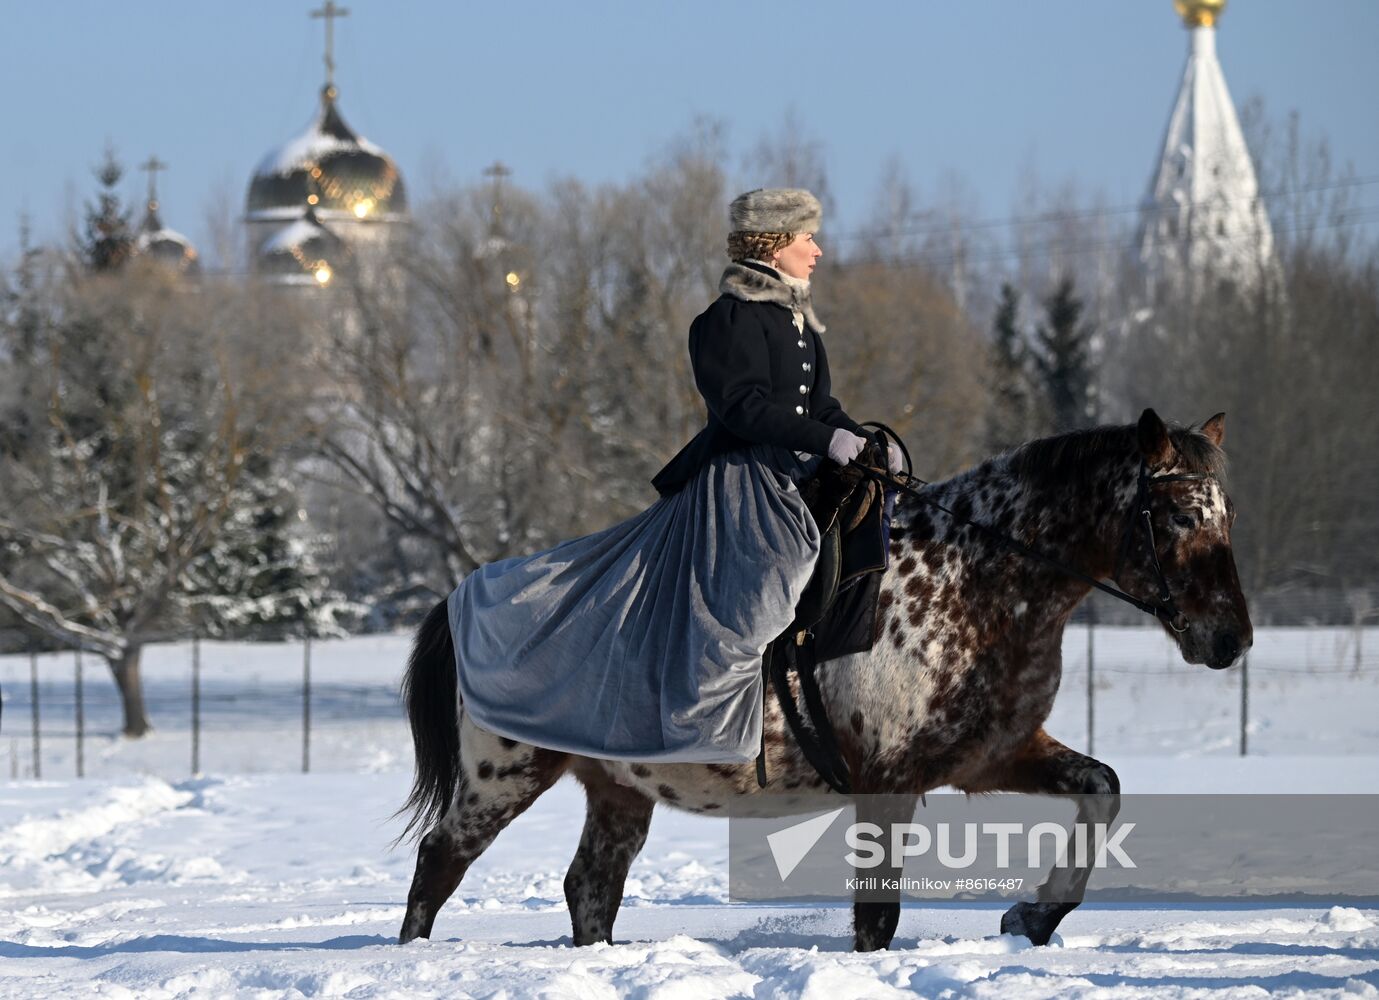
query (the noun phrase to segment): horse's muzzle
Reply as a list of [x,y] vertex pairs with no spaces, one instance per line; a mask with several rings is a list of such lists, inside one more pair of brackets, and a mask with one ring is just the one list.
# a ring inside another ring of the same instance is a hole
[[1217,633],[1214,639],[1212,647],[1212,654],[1207,665],[1213,669],[1224,669],[1234,664],[1243,651],[1240,638],[1234,630],[1224,630]]

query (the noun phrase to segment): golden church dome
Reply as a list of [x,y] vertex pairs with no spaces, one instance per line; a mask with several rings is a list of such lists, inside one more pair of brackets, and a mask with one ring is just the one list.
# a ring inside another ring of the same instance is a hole
[[259,273],[269,276],[275,283],[326,286],[339,274],[351,266],[353,258],[347,243],[326,227],[311,208],[296,219],[275,232],[257,248],[256,267]]
[[182,234],[163,225],[156,201],[150,201],[145,221],[135,240],[134,249],[136,254],[172,268],[177,271],[192,274],[200,273],[200,265],[197,252],[189,239]]
[[1226,5],[1227,0],[1173,0],[1175,9],[1184,22],[1189,28],[1202,27],[1212,27],[1220,17]]
[[395,163],[382,149],[357,134],[345,123],[336,106],[337,91],[329,84],[322,91],[320,112],[305,132],[267,155],[256,169],[249,188],[247,203],[248,221],[284,221],[301,217],[304,210],[311,207],[321,220],[398,221],[407,215],[405,186]]

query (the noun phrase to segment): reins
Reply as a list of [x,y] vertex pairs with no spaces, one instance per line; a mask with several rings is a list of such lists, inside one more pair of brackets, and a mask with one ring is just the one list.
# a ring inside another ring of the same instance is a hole
[[[884,424],[870,422],[861,426],[874,428],[882,469],[869,466],[859,459],[848,465],[861,477],[906,494],[947,514],[956,523],[966,525],[1022,555],[1078,580],[1164,622],[1178,634],[1190,629],[1190,622],[1176,606],[1157,553],[1148,499],[1150,488],[1163,483],[1210,479],[1210,473],[1151,474],[1147,463],[1141,458],[1137,489],[1121,539],[1112,579],[1119,583],[1122,565],[1132,542],[1136,526],[1143,520],[1159,590],[1158,601],[1142,599],[1102,582],[994,528],[958,514],[939,501],[925,495],[916,487],[932,485],[913,476],[910,453],[897,434]],[[787,725],[808,762],[831,788],[842,794],[851,794],[851,776],[824,707],[815,673],[816,663],[811,630],[805,627],[791,639],[789,632],[769,645],[762,665],[780,702]],[[904,456],[905,471],[895,475],[888,471],[886,437],[894,440]],[[788,674],[792,669],[798,675],[809,718],[808,728],[788,682]],[[756,765],[757,782],[762,787],[767,786],[764,727]]]
[[1150,553],[1159,588],[1158,601],[1145,600],[1106,584],[993,528],[957,514],[934,498],[923,495],[915,484],[926,487],[931,484],[913,475],[910,455],[904,443],[892,429],[878,422],[868,422],[861,426],[877,428],[879,434],[895,441],[904,456],[906,469],[898,474],[857,463],[856,468],[863,476],[900,491],[945,513],[956,522],[969,526],[1022,555],[1042,563],[1164,622],[1175,632],[1181,633],[1190,629],[1190,622],[1175,604],[1158,556],[1148,502],[1149,489],[1160,484],[1181,481],[1198,481],[1212,478],[1211,473],[1185,473],[1166,475],[1152,475],[1146,462],[1141,458],[1137,490],[1122,538],[1112,579],[1118,584],[1123,560],[1131,543],[1135,526],[1142,518],[1148,537]]

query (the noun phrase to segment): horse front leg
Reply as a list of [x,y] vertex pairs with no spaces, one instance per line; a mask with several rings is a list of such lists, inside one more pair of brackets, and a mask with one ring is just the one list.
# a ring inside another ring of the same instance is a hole
[[[854,951],[865,952],[889,948],[898,925],[901,909],[900,878],[903,874],[903,859],[897,864],[887,851],[887,861],[872,869],[855,869],[860,881],[854,895]],[[874,823],[884,831],[892,829],[894,824],[909,822],[914,816],[916,797],[895,795],[873,796],[864,795],[855,799],[858,823]],[[894,880],[892,889],[883,888],[886,879]],[[878,878],[875,883],[865,881],[873,877]]]
[[[968,793],[1001,791],[1061,795],[1079,795],[1076,822],[1094,830],[1097,823],[1107,829],[1119,811],[1120,782],[1114,770],[1106,764],[1069,748],[1040,729],[1015,755],[958,787]],[[1081,903],[1091,871],[1091,864],[1056,866],[1047,880],[1039,887],[1036,902],[1018,902],[1002,916],[1001,933],[1026,936],[1035,945],[1047,944],[1063,918]]]

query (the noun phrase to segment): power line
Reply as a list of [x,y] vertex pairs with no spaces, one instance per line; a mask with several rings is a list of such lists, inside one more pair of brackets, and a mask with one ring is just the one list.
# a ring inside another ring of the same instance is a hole
[[[1140,213],[1143,209],[1143,203],[1096,209],[1084,209],[1044,213],[1027,216],[1014,215],[1002,218],[989,218],[967,223],[931,223],[846,232],[834,234],[830,238],[840,240],[879,239],[918,235],[943,234],[1034,225],[1056,222],[1106,218]],[[1258,192],[1256,196],[1205,200],[1188,204],[1189,208],[1207,207],[1223,201],[1227,203],[1288,196],[1305,193],[1365,186],[1379,184],[1379,173],[1345,180],[1284,188]]]
[[[1071,246],[1055,238],[1031,245],[967,251],[960,250],[922,251],[892,255],[882,258],[886,263],[927,265],[937,269],[959,263],[967,264],[997,261],[1024,254],[1058,253],[1063,256],[1077,256],[1104,251],[1128,252],[1136,248],[1137,241],[1119,237]],[[1369,206],[1346,213],[1349,218],[1323,224],[1301,224],[1290,227],[1271,227],[1272,233],[1279,234],[1306,231],[1329,231],[1379,222],[1379,205]],[[1248,233],[1230,237],[1217,237],[1210,240],[1215,245],[1256,242],[1258,238],[1255,234]]]

